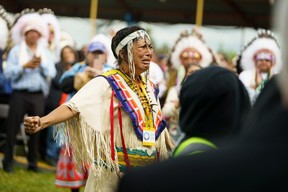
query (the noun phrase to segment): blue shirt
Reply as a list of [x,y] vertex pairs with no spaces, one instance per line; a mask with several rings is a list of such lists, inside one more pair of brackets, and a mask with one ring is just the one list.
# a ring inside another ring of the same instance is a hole
[[[56,73],[55,65],[53,63],[51,54],[48,49],[44,51],[47,59],[45,63],[42,59],[40,65],[40,66],[34,69],[28,68],[24,69],[22,65],[19,62],[20,49],[20,45],[16,45],[9,51],[7,61],[7,65],[4,73],[6,77],[11,80],[13,90],[25,90],[33,92],[38,91],[42,91],[46,95],[48,95],[49,89],[50,80],[55,77]],[[33,57],[32,51],[27,48],[28,53],[29,57]]]

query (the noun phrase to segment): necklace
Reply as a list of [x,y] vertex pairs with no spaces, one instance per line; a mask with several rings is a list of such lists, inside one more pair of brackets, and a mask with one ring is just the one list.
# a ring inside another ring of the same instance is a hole
[[140,75],[135,79],[137,80],[132,80],[129,76],[120,69],[119,70],[126,78],[126,80],[125,80],[128,85],[137,95],[140,101],[142,106],[145,113],[145,118],[146,116],[145,123],[147,127],[149,127],[153,128],[154,127],[153,122],[153,117],[152,110],[151,99],[149,96],[147,89],[147,81],[143,80]]

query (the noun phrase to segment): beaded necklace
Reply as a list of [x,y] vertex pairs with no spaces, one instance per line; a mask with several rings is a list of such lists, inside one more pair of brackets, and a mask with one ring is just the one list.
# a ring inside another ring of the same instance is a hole
[[[141,76],[137,77],[136,80],[133,80],[126,74],[120,69],[119,70],[127,79],[128,80],[125,80],[128,85],[137,95],[140,101],[145,113],[145,123],[146,127],[152,128],[155,130],[153,122],[153,117],[152,110],[151,99],[148,94],[147,89],[147,83],[146,79],[141,78]],[[138,85],[137,83],[138,80]]]
[[[134,88],[134,86],[129,77],[128,77],[122,72],[118,69],[114,69],[107,72],[103,73],[103,78],[104,76],[111,86],[115,94],[115,96],[119,101],[124,110],[129,116],[131,118],[134,130],[138,138],[143,141],[143,146],[153,146],[153,142],[146,142],[147,130],[146,116],[146,112],[142,113],[140,108],[144,109],[140,100],[139,96],[137,100],[132,98],[134,97],[129,93],[134,92],[138,97],[137,92],[133,91],[137,89],[137,87]],[[149,95],[151,99],[148,106],[153,105],[150,108],[152,112],[149,119],[153,120],[152,126],[148,128],[151,138],[154,137],[156,142],[159,137],[161,133],[166,127],[166,123],[165,119],[163,119],[160,107],[158,105],[154,106],[153,103],[153,94],[157,98],[158,91],[154,85],[143,76],[141,76],[141,80],[146,84]],[[151,86],[152,93],[150,93],[150,84]]]

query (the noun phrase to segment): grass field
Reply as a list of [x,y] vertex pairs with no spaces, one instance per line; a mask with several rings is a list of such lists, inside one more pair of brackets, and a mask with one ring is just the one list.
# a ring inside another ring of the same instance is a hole
[[[26,159],[23,157],[18,157],[15,164],[13,168],[13,173],[8,173],[4,172],[2,168],[2,161],[1,159],[0,180],[0,192],[69,192],[71,189],[60,188],[55,186],[54,181],[55,183],[55,168],[52,168],[42,162],[38,163],[40,170],[41,171],[37,173],[26,170],[26,164],[25,166]],[[84,191],[84,188],[81,188],[81,192]]]
[[55,177],[55,173],[53,172],[42,172],[38,173],[30,172],[26,171],[26,168],[18,166],[14,166],[14,172],[12,173],[8,173],[4,172],[1,168],[0,173],[0,191],[3,192],[55,192],[53,191],[58,192],[70,191],[69,189],[59,188],[54,185]]

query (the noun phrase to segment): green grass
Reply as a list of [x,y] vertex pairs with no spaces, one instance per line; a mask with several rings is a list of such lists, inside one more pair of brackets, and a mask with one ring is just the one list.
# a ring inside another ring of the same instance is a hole
[[[39,160],[38,165],[40,171],[36,173],[31,171],[27,171],[27,161],[25,155],[24,148],[21,146],[16,146],[15,150],[15,154],[17,155],[16,161],[14,161],[13,172],[9,173],[4,172],[2,168],[2,160],[4,154],[0,153],[0,192],[68,192],[72,191],[68,188],[61,188],[55,186],[55,169],[47,168],[47,164],[45,166],[43,161]],[[80,192],[84,192],[84,187],[80,188]]]
[[[55,172],[53,171],[46,171],[42,170],[38,173],[27,171],[26,168],[21,165],[14,165],[12,173],[7,173],[0,169],[0,192],[55,192],[69,192],[70,190],[71,189],[60,188],[55,186],[54,181],[55,183]],[[81,191],[84,191],[84,188],[82,186]]]

